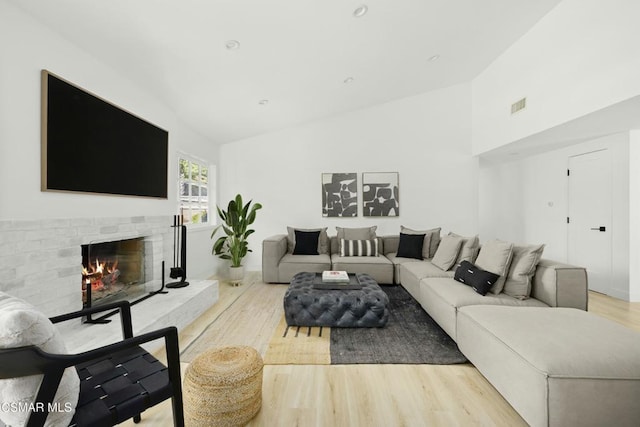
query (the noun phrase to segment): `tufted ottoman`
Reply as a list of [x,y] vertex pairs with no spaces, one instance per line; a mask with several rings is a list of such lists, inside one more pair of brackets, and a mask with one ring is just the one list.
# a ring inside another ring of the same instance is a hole
[[244,426],[259,412],[262,402],[262,386],[263,360],[255,349],[245,346],[233,346],[211,350],[197,356],[195,360],[189,364],[185,376],[183,389],[185,421],[187,426],[216,426],[220,427],[235,426]]
[[380,287],[375,280],[365,274],[357,274],[358,279],[363,288],[356,290],[329,290],[313,288],[315,273],[303,272],[295,275],[284,296],[284,304],[285,318],[288,325],[293,326],[357,327],[382,327],[388,322],[388,296]]

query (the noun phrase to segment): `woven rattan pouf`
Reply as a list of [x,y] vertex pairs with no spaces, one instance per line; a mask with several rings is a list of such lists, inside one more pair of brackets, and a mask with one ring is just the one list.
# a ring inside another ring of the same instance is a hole
[[245,346],[234,346],[210,350],[196,357],[186,370],[183,389],[185,421],[187,426],[244,426],[259,412],[262,402],[262,388],[263,360],[255,349]]

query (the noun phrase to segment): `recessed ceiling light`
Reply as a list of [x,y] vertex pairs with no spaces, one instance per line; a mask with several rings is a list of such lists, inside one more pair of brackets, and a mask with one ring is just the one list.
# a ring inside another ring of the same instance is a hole
[[343,82],[346,84],[352,83],[354,80],[354,78],[353,77],[350,77],[346,78]]
[[432,62],[438,60],[440,57],[441,56],[437,54],[435,55],[434,55],[428,58],[428,61]]
[[240,45],[239,41],[235,40],[230,40],[226,42],[225,47],[229,50],[235,50],[239,49]]
[[354,10],[353,15],[353,16],[358,18],[364,16],[368,11],[368,7],[365,5],[361,5]]
[[266,105],[270,102],[269,101],[268,99],[263,99],[258,102],[260,106],[261,105]]

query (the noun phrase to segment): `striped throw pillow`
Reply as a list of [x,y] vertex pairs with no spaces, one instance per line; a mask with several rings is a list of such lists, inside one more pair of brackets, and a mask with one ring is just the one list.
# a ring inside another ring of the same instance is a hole
[[378,256],[378,239],[364,240],[354,240],[340,239],[340,256],[344,257],[353,256]]

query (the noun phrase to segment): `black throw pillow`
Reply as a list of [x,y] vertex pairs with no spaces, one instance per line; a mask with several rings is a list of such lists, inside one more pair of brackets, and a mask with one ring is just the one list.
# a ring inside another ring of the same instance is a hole
[[425,234],[408,234],[400,233],[399,244],[397,253],[397,257],[412,258],[422,260],[423,258],[422,254]]
[[295,236],[295,244],[293,252],[294,255],[318,255],[318,243],[320,231],[306,231],[294,230]]
[[468,261],[462,261],[459,267],[456,269],[454,277],[455,280],[472,287],[476,292],[484,296],[490,289],[493,284],[497,281],[500,276],[491,272],[483,270]]

